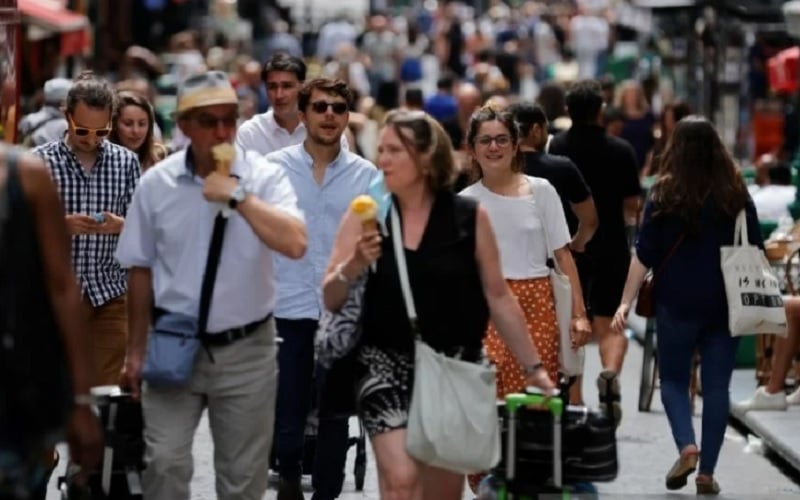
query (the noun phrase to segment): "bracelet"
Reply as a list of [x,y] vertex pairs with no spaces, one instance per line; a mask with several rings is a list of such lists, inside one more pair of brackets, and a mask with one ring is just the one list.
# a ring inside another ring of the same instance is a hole
[[544,366],[542,362],[539,362],[532,365],[527,365],[522,367],[522,368],[524,375],[528,376],[533,375]]
[[572,319],[587,319],[586,313],[585,312],[578,314],[574,314],[572,315]]
[[75,406],[92,406],[94,403],[94,398],[89,394],[76,394],[73,401]]

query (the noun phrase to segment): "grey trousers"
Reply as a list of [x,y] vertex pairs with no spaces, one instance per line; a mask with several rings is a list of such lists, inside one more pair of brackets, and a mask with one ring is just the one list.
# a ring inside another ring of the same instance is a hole
[[203,410],[207,408],[211,433],[213,437],[217,497],[221,500],[261,500],[267,488],[269,461],[274,424],[274,413],[277,388],[277,370],[274,320],[270,319],[253,334],[228,346],[211,348],[215,362],[211,363],[205,351],[198,352],[190,387],[182,389],[143,387],[142,403],[145,422],[146,468],[143,474],[144,498],[148,500],[189,500],[193,467],[192,444]]

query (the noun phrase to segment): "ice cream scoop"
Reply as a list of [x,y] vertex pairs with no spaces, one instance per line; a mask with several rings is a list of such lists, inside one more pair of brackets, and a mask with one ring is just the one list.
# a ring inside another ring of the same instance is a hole
[[371,196],[365,195],[360,195],[351,202],[351,211],[358,216],[362,223],[363,231],[376,231],[378,228],[377,213],[378,215],[378,204]]
[[217,165],[215,170],[219,173],[226,176],[230,176],[231,172],[231,166],[236,156],[236,151],[234,146],[229,143],[223,143],[213,147],[211,151]]

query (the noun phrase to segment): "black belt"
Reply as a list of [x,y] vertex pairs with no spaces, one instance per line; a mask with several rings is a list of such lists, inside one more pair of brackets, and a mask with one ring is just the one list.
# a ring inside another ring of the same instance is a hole
[[262,325],[272,317],[272,312],[264,318],[245,325],[214,333],[208,332],[202,336],[203,343],[208,346],[219,347],[229,345],[252,334]]

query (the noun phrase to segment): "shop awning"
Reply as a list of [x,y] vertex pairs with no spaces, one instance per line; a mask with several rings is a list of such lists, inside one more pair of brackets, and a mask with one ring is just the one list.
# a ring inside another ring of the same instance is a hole
[[18,0],[18,8],[22,16],[23,23],[27,24],[32,28],[38,28],[29,31],[29,38],[36,40],[55,34],[61,34],[61,55],[65,56],[81,54],[89,47],[90,42],[88,29],[89,22],[87,17],[69,10],[59,0]]

